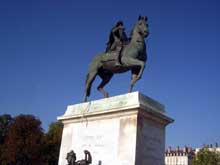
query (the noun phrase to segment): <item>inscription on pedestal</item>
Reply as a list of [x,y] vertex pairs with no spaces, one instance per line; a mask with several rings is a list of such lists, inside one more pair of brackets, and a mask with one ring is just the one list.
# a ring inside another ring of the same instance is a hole
[[[112,165],[112,163],[118,161],[111,159],[117,157],[118,137],[118,131],[114,131],[118,129],[118,123],[116,120],[112,119],[113,120],[107,120],[93,121],[89,122],[86,127],[84,123],[78,123],[77,126],[77,130],[73,131],[75,132],[73,136],[73,144],[75,151],[76,149],[77,154],[82,151],[86,149],[90,151],[93,156],[93,160],[92,165],[97,165],[101,163],[103,165]],[[105,125],[105,129],[103,129],[103,125]],[[83,154],[79,154],[80,157]]]

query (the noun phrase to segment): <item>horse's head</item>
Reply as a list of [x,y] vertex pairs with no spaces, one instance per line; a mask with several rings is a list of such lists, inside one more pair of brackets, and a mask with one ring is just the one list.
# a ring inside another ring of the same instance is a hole
[[138,33],[143,37],[147,37],[149,34],[149,30],[147,20],[149,19],[145,16],[140,16],[139,15],[138,20],[134,29],[137,33]]

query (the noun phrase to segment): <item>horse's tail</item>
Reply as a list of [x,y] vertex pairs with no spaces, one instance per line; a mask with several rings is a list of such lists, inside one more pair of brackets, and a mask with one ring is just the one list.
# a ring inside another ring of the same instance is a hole
[[90,83],[88,84],[89,77],[90,75],[89,74],[91,73],[87,73],[86,78],[85,85],[89,84],[88,85],[88,88],[86,90],[86,97],[89,97],[91,92],[91,84]]

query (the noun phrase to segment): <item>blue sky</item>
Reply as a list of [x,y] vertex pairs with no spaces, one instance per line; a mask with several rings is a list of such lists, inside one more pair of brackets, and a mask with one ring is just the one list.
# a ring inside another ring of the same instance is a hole
[[[140,14],[149,16],[150,37],[146,39],[148,56],[147,66],[142,78],[133,89],[157,100],[165,105],[167,113],[176,120],[174,124],[167,126],[166,144],[171,146],[184,145],[200,146],[205,143],[220,142],[219,122],[220,114],[220,78],[219,74],[220,68],[220,32],[220,3],[216,0],[186,0],[182,1],[172,0],[147,0],[125,1],[119,0],[105,1],[67,0],[63,1],[53,0],[20,0],[1,0],[0,5],[0,104],[0,114],[8,113],[14,116],[20,114],[33,114],[41,119],[44,129],[47,130],[49,122],[56,121],[56,117],[63,114],[67,105],[81,102],[82,98],[85,78],[88,64],[95,54],[104,51],[110,30],[117,20],[123,20],[128,34]],[[131,73],[129,73],[114,76],[112,80],[106,87],[111,96],[127,93]],[[91,100],[101,98],[101,94],[96,91],[96,87],[101,79],[97,78],[93,86]]]

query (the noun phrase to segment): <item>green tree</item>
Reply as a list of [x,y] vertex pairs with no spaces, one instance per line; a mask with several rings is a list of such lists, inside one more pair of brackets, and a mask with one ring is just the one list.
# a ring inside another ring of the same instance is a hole
[[44,141],[44,162],[48,165],[56,165],[58,164],[59,154],[61,142],[63,126],[64,125],[60,122],[54,122],[50,124],[49,129],[45,136]]
[[42,164],[41,162],[42,158],[42,154],[41,150],[42,150],[43,135],[43,131],[41,127],[41,121],[33,116],[31,115],[20,115],[16,117],[15,118],[13,122],[12,122],[9,130],[7,136],[6,135],[3,151],[4,149],[3,157],[6,161],[8,163],[15,165],[38,165]]
[[195,156],[193,160],[193,161],[192,165],[220,165],[220,153],[216,151],[212,151],[210,150],[206,147],[205,147],[201,149]]

